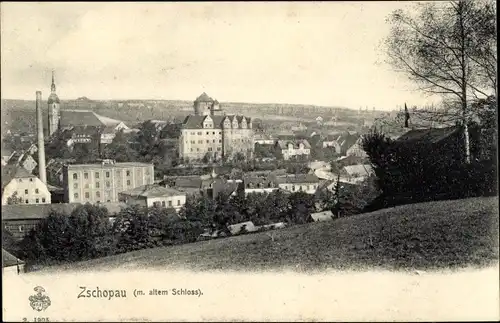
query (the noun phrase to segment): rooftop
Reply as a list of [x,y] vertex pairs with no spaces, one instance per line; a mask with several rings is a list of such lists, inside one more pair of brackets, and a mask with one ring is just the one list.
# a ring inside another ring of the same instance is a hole
[[58,204],[41,204],[31,205],[27,204],[9,205],[2,205],[2,220],[17,220],[30,219],[34,220],[46,218],[53,211],[61,212],[66,214],[70,214],[77,206],[82,205],[79,203],[62,203]]
[[204,92],[200,95],[200,96],[196,98],[195,102],[213,102],[215,101]]
[[154,185],[145,185],[137,187],[133,189],[122,192],[120,194],[131,196],[135,196],[151,198],[157,197],[174,196],[184,195],[184,193],[172,188],[166,188],[168,187],[152,184]]
[[20,166],[12,165],[7,165],[3,167],[2,168],[2,187],[3,187],[9,183],[12,179],[17,178],[36,178],[36,176],[32,174],[30,174],[27,170]]
[[87,126],[92,126],[96,127],[117,125],[123,121],[114,119],[99,115],[92,111],[88,110],[61,110],[60,113],[61,114],[60,123],[62,127]]
[[3,268],[17,265],[18,264],[23,264],[24,262],[8,252],[4,249],[2,249],[2,266]]
[[105,168],[119,168],[140,167],[150,167],[154,165],[152,164],[136,162],[122,162],[120,163],[113,163],[115,164],[107,163],[79,164],[69,164],[67,165],[68,169],[84,169]]
[[453,127],[439,128],[421,129],[417,129],[411,130],[401,136],[396,140],[401,141],[413,141],[426,140],[433,143],[436,143],[444,139],[457,132],[459,128],[455,126],[451,126]]

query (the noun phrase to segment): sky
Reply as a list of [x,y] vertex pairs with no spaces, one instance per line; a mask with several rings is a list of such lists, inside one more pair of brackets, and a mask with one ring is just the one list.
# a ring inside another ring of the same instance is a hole
[[281,103],[372,108],[379,110],[391,110],[408,102],[410,106],[428,104],[431,99],[415,91],[415,86],[384,63],[384,55],[380,45],[390,30],[384,19],[393,10],[411,5],[407,2],[300,2],[172,3],[3,3],[1,5],[1,90],[3,99],[33,99],[38,89],[46,99],[50,92],[51,72],[55,71],[57,93],[62,100],[84,96],[96,100],[154,99],[177,100],[193,100],[203,92],[223,102]]

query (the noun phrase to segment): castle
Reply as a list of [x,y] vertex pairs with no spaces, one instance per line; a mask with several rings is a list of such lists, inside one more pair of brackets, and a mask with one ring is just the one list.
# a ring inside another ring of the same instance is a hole
[[249,117],[234,115],[225,115],[218,101],[211,98],[206,93],[202,93],[194,102],[194,115],[187,116],[182,124],[181,135],[179,139],[179,157],[185,160],[196,160],[217,161],[223,158],[228,159],[232,159],[239,155],[246,159],[253,159],[254,145],[254,132],[252,126],[252,121]]

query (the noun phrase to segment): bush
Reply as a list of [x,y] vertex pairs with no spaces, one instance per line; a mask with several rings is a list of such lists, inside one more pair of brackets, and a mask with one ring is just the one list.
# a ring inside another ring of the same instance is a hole
[[489,196],[497,194],[496,183],[496,159],[476,159],[480,152],[480,141],[481,137],[472,127],[471,136],[471,150],[473,158],[471,164],[466,164],[463,159],[463,140],[462,133],[458,127],[451,135],[435,143],[426,140],[412,141],[393,141],[387,138],[382,133],[373,132],[363,137],[363,147],[367,153],[372,164],[377,178],[377,185],[383,194],[365,209],[371,211],[381,208],[403,204],[445,199],[456,199],[479,196]]

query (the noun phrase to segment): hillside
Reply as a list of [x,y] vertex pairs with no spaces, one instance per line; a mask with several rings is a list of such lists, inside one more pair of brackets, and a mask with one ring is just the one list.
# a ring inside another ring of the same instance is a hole
[[433,202],[400,206],[329,222],[314,223],[271,232],[253,234],[177,246],[144,250],[65,266],[45,269],[96,270],[156,268],[187,268],[195,270],[261,270],[286,269],[303,270],[332,268],[337,269],[359,269],[368,268],[391,269],[432,269],[482,266],[498,261],[499,252],[498,231],[498,198],[473,198],[462,200]]

